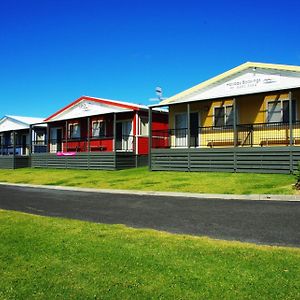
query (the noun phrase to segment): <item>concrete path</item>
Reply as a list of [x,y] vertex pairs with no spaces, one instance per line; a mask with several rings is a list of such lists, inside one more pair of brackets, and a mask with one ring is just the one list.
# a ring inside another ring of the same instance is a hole
[[132,227],[143,228],[149,228],[171,232],[211,237],[220,239],[244,241],[264,244],[300,247],[300,203],[296,201],[268,201],[204,199],[184,197],[112,193],[80,191],[25,187],[6,185],[0,185],[0,208],[4,209],[21,211],[39,215],[63,217],[112,224],[124,224]]

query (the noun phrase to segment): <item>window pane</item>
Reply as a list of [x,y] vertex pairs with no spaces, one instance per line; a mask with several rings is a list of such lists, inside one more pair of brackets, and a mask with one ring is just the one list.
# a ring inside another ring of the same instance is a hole
[[233,125],[233,106],[227,106],[226,109],[226,125]]
[[71,124],[70,127],[70,137],[73,138],[80,138],[80,128],[79,124]]
[[187,115],[185,114],[180,114],[175,116],[175,128],[178,129],[186,129],[187,127]]
[[99,135],[100,137],[104,137],[105,135],[105,122],[103,121],[99,123]]
[[99,126],[99,122],[93,122],[92,127],[92,136],[95,137],[99,136],[99,131],[100,133]]
[[268,105],[268,122],[280,122],[282,121],[281,108],[281,102],[279,101],[275,101],[277,102],[269,102]]
[[10,145],[13,145],[14,143],[14,133],[11,133],[10,136]]
[[224,107],[218,107],[220,108],[215,108],[214,124],[215,122],[214,126],[219,127],[226,125],[224,123]]
[[[283,102],[283,122],[285,123],[289,123],[289,102],[290,101],[286,100],[284,101]],[[292,122],[294,123],[296,120],[296,104],[295,100],[292,100]]]
[[140,122],[140,135],[144,135],[144,136],[148,135],[148,118],[144,117],[141,117]]

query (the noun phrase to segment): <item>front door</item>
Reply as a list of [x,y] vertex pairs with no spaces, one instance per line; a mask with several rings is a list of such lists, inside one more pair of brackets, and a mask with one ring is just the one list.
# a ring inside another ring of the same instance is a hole
[[132,151],[133,149],[133,145],[132,126],[132,122],[130,121],[120,121],[122,122],[117,122],[116,127],[116,148],[117,150],[126,151]]
[[190,145],[191,147],[195,147],[199,146],[198,139],[199,141],[199,116],[197,112],[195,113],[191,113],[190,116]]
[[181,114],[179,114],[175,115],[175,146],[178,147],[186,147],[187,145],[187,114],[183,113]]
[[21,147],[22,151],[21,150],[21,155],[26,155],[29,153],[27,153],[29,136],[27,135],[22,135]]
[[62,151],[62,128],[51,128],[50,133],[50,152],[55,153],[61,151]]

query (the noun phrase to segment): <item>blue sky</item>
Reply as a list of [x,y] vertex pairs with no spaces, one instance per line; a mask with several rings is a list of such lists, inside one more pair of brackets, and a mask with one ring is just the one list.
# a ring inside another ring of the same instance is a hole
[[170,96],[246,61],[254,61],[300,65],[300,2],[295,0],[275,1],[266,0],[238,1],[199,1],[187,0],[183,1],[91,0],[35,0],[1,0],[0,5],[0,78],[1,102],[0,115],[9,114],[46,117],[82,95],[86,95],[146,104],[150,104],[149,99],[155,96],[155,86],[163,86],[164,96]]

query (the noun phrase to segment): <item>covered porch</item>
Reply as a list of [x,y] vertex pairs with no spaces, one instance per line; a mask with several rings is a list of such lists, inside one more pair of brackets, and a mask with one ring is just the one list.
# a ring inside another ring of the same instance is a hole
[[48,122],[47,133],[47,149],[46,153],[34,153],[31,157],[31,165],[35,168],[89,169],[94,169],[113,170],[138,167],[147,164],[148,156],[139,154],[137,145],[139,137],[136,134],[134,125],[136,118],[136,112],[130,111],[122,111],[93,116],[89,116],[52,122]]
[[19,168],[30,167],[30,156],[34,153],[45,153],[47,149],[46,142],[46,127],[43,125],[31,125],[29,129],[13,130],[0,133],[0,169],[15,169]]
[[290,173],[296,170],[299,157],[300,140],[299,99],[299,90],[291,90],[241,96],[230,98],[198,101],[170,105],[169,125],[171,129],[167,130],[155,130],[151,132],[151,162],[150,169],[155,170],[214,171],[247,172],[263,172]]

